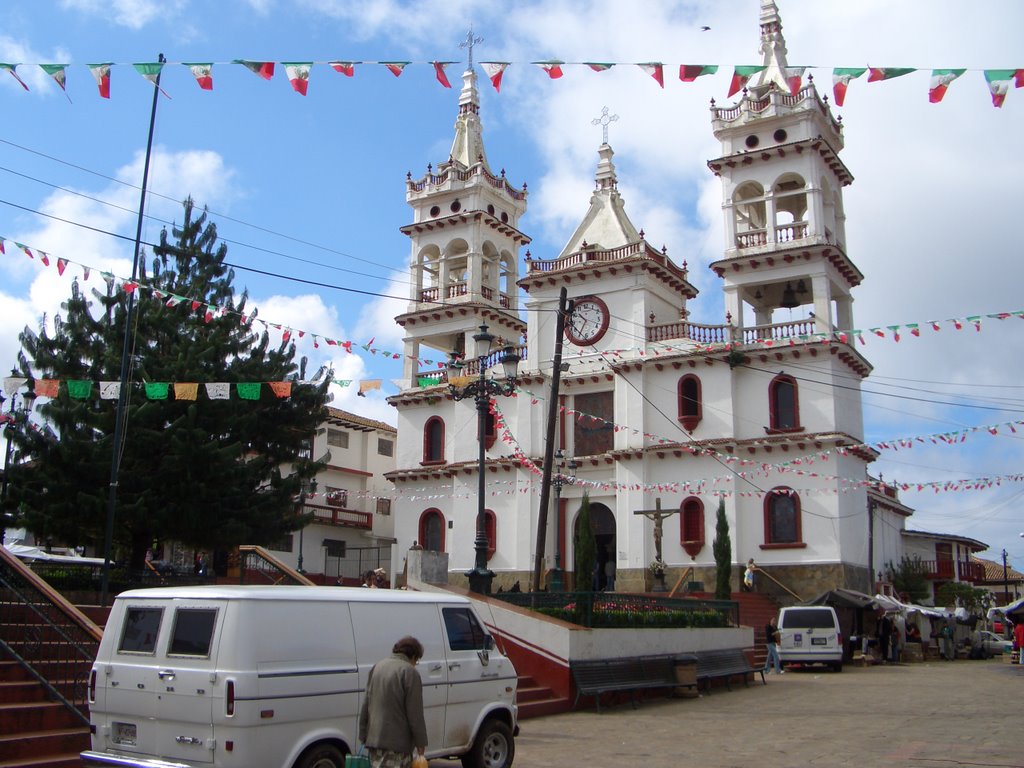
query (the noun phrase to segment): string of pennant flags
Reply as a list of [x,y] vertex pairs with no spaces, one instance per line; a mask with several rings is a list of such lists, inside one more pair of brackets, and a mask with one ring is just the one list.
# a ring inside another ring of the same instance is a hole
[[[149,400],[162,400],[197,401],[201,391],[207,400],[226,400],[234,398],[245,400],[259,400],[265,384],[276,398],[285,399],[291,397],[294,381],[273,381],[269,382],[211,382],[207,383],[191,382],[135,382]],[[3,390],[9,395],[13,395],[25,387],[36,397],[57,398],[63,389],[71,399],[88,400],[95,395],[104,400],[116,400],[120,397],[121,381],[102,381],[63,379],[30,379],[26,377],[8,376],[3,379]]]
[[[200,89],[210,91],[214,89],[213,66],[241,66],[265,80],[273,80],[277,62],[242,59],[217,62],[149,62],[126,64],[110,62],[86,64],[102,98],[110,98],[113,68],[129,66],[155,85],[166,63],[187,67]],[[356,61],[330,60],[326,61],[279,62],[293,90],[305,97],[314,67],[325,66],[349,78],[355,76],[357,66],[379,66],[399,77],[410,64],[432,66],[436,80],[445,88],[452,87],[446,72],[447,67],[461,62],[436,60],[427,62],[400,61]],[[963,68],[930,69],[928,96],[930,103],[941,102],[952,84],[967,72],[982,72],[994,107],[1002,107],[1010,88],[1024,87],[1024,68],[996,69]],[[561,79],[571,67],[604,73],[616,66],[638,67],[664,89],[666,68],[673,69],[675,65],[662,62],[570,62],[557,59],[527,62],[541,68],[551,80]],[[832,67],[833,96],[837,106],[843,107],[849,84],[867,74],[867,83],[889,80],[924,70],[912,67],[864,67]],[[26,90],[30,88],[18,72],[18,66],[38,66],[67,93],[67,74],[70,64],[42,63],[37,65],[0,62],[0,69],[5,70]],[[733,96],[746,86],[751,77],[764,70],[765,66],[734,65],[728,96]],[[718,73],[718,64],[679,64],[678,79],[685,83]],[[496,91],[500,92],[503,77],[513,61],[485,61],[479,63]],[[800,92],[806,71],[822,67],[799,66],[786,68],[786,80],[794,97]]]
[[[0,255],[7,255],[8,243],[29,258],[46,268],[53,266],[62,277],[70,264],[79,268],[84,280],[88,281],[94,272],[100,274],[111,292],[117,286],[127,294],[142,290],[169,308],[184,306],[201,315],[205,323],[210,323],[215,317],[236,316],[242,325],[254,322],[259,323],[268,331],[280,332],[282,342],[309,337],[316,350],[322,343],[354,355],[358,348],[371,355],[393,360],[412,359],[419,365],[444,370],[449,362],[411,356],[374,346],[375,337],[362,344],[352,340],[335,339],[322,333],[293,327],[258,317],[258,311],[243,313],[218,305],[157,289],[140,281],[123,278],[67,258],[54,256],[40,249],[0,236]],[[960,331],[970,327],[980,333],[985,322],[992,320],[1004,321],[1013,318],[1024,319],[1024,309],[972,315],[964,317],[828,332],[802,333],[780,338],[760,337],[739,342],[720,342],[696,345],[690,339],[684,344],[662,342],[627,348],[611,349],[601,353],[612,360],[659,357],[663,355],[698,352],[709,353],[729,352],[738,347],[771,349],[802,344],[858,343],[864,346],[871,337],[899,342],[906,336],[920,338],[923,329],[938,333],[945,327]],[[445,383],[438,373],[417,376],[417,386],[424,389]],[[382,379],[366,379],[358,381],[359,395],[382,388]],[[564,352],[565,359],[586,358],[594,353],[584,349]],[[349,379],[332,379],[338,386],[347,387],[356,382]]]
[[[695,454],[715,455],[727,463],[756,464],[760,471],[755,473],[735,472],[726,476],[699,479],[692,481],[653,483],[624,483],[586,480],[577,476],[573,480],[574,484],[608,492],[624,490],[706,494],[718,496],[762,497],[768,494],[785,493],[791,494],[818,493],[836,495],[862,488],[882,490],[886,484],[878,480],[857,480],[819,473],[792,466],[815,461],[812,457],[776,464],[744,460],[721,454],[709,448],[694,446]],[[747,481],[752,477],[766,476],[774,472],[790,472],[801,476],[842,482],[842,488],[779,489],[744,491],[724,489],[717,486],[730,484],[737,478]],[[1003,475],[959,480],[892,484],[904,491],[923,491],[946,492],[990,489],[1008,483],[1024,483],[1024,474]],[[490,410],[501,439],[524,468],[539,477],[543,471],[526,454],[508,426],[496,401],[491,399]],[[1024,422],[1012,422],[1007,425],[1015,433],[1017,426],[1024,426]],[[836,449],[844,455],[857,447]],[[827,462],[829,451],[817,455]],[[984,427],[986,431],[996,434],[992,427]]]

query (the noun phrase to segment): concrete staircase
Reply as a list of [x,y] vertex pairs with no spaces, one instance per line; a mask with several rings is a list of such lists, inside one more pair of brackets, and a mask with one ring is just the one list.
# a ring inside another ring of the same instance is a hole
[[[8,656],[0,656],[0,768],[72,768],[80,765],[79,753],[90,746],[90,730],[62,704],[51,700],[46,689],[17,662]],[[48,674],[44,664],[36,666],[43,675]]]
[[754,631],[754,642],[753,661],[755,665],[763,667],[767,657],[766,640],[764,628],[769,619],[777,618],[780,606],[772,598],[756,593],[740,593],[732,593],[731,598],[739,603],[740,620],[743,625],[752,627]]
[[518,707],[518,718],[522,720],[570,711],[572,701],[560,696],[551,689],[528,675],[519,675],[516,700]]

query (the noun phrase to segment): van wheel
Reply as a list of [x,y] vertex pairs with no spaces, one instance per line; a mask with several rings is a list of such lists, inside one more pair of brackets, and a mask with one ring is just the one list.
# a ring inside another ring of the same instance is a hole
[[313,746],[303,754],[296,764],[296,768],[344,768],[345,762],[344,754],[332,744],[324,743]]
[[463,768],[510,768],[513,762],[515,751],[514,739],[511,730],[508,725],[498,719],[489,719],[483,724],[469,752],[461,757]]

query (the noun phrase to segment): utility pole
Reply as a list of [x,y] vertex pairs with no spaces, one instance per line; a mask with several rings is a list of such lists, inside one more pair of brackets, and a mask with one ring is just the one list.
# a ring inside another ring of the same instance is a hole
[[1002,553],[1003,571],[1004,583],[1004,605],[1008,605],[1010,601],[1009,597],[1008,580],[1007,551],[1003,548]]

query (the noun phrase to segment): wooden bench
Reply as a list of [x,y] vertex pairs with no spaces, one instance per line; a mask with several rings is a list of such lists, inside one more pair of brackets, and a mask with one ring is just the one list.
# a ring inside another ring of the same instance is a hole
[[745,685],[749,685],[749,674],[754,673],[760,673],[762,680],[762,684],[766,684],[763,668],[752,666],[743,650],[739,648],[705,651],[697,653],[697,680],[699,685],[701,681],[706,681],[705,689],[710,691],[710,683],[712,679],[720,678],[725,680],[727,688],[731,689],[730,681],[733,676],[742,675]]
[[634,709],[638,704],[636,695],[637,691],[656,689],[671,689],[688,684],[676,682],[674,656],[649,656],[628,658],[575,661],[569,663],[577,692],[573,706],[574,710],[582,696],[593,696],[599,713],[601,709],[601,696],[606,693],[629,692]]

